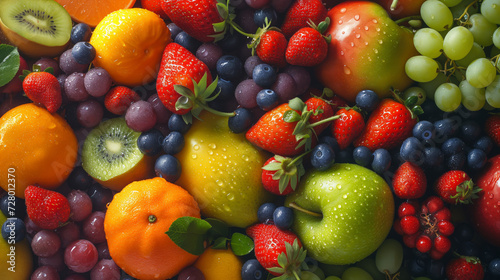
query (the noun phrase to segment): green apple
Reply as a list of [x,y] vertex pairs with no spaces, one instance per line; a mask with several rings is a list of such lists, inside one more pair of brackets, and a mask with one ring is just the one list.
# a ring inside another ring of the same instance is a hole
[[339,265],[353,263],[363,259],[375,251],[385,239],[391,229],[394,217],[394,203],[393,196],[386,181],[373,171],[355,164],[335,164],[330,168],[324,171],[311,170],[304,175],[296,191],[287,196],[284,204],[294,209],[294,222],[292,228],[302,242],[309,256],[322,263]]

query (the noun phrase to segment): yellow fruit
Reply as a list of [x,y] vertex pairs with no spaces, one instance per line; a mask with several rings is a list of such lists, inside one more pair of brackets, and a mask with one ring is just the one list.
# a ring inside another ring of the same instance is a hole
[[211,113],[205,112],[200,117],[202,121],[195,121],[190,129],[185,135],[185,145],[181,152],[176,155],[182,166],[182,175],[176,183],[188,190],[196,199],[204,216],[216,218],[225,222],[230,226],[235,226],[244,228],[256,222],[258,207],[270,199],[270,193],[263,188],[261,182],[261,168],[266,159],[266,155],[247,141],[244,134],[235,134],[228,129],[228,118],[217,116]]
[[90,42],[96,50],[96,57],[93,62],[95,66],[103,68],[107,70],[112,78],[116,83],[131,86],[138,86],[151,82],[156,78],[160,63],[163,51],[168,43],[171,42],[170,32],[164,21],[155,13],[145,9],[139,8],[133,8],[118,10],[107,15],[96,27],[91,37]]
[[242,261],[233,253],[231,249],[217,249],[207,248],[198,259],[195,263],[194,266],[198,268],[203,274],[206,280],[217,280],[226,279],[237,280],[241,280],[241,275]]
[[24,198],[24,190],[28,185],[35,184],[48,189],[55,189],[65,181],[73,169],[77,158],[78,146],[76,137],[67,122],[57,114],[51,114],[47,110],[31,103],[27,103],[16,107],[10,110],[0,118],[0,185],[4,190],[13,193],[20,198]]

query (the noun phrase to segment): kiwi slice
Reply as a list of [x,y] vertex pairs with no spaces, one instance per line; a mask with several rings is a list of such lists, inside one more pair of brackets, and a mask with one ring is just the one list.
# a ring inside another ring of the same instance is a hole
[[72,21],[69,14],[60,4],[53,0],[0,0],[0,18],[3,24],[11,30],[21,36],[36,43],[46,46],[59,46],[64,45],[69,41],[72,27]]
[[137,140],[141,133],[133,130],[127,125],[125,119],[120,117],[107,120],[102,122],[89,133],[85,140],[82,150],[82,166],[89,175],[104,186],[118,191],[133,181],[145,179],[154,174],[153,162],[153,158],[144,155],[139,149],[137,145]]

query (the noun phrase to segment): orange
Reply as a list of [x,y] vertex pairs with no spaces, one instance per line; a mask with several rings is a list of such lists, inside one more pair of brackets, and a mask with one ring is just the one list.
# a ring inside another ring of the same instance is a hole
[[59,114],[51,114],[47,110],[32,103],[28,103],[16,107],[10,110],[0,118],[0,185],[4,190],[12,192],[20,198],[24,198],[24,190],[28,185],[35,184],[48,189],[55,189],[65,181],[73,169],[77,158],[78,146],[76,137],[68,123]]
[[121,9],[132,8],[137,0],[87,0],[83,1],[79,0],[55,0],[60,4],[66,9],[74,21],[78,22],[82,22],[87,24],[92,27],[94,27],[107,15],[112,12]]
[[195,261],[199,257],[188,253],[176,245],[165,233],[177,218],[185,216],[200,217],[200,211],[194,198],[184,189],[161,178],[157,177],[150,179],[132,182],[121,191],[115,195],[107,210],[104,223],[105,232],[110,254],[117,265],[130,275],[141,280],[160,279],[168,279],[178,274],[181,270]]
[[230,248],[224,250],[218,249],[207,248],[200,256],[194,265],[196,267],[202,272],[206,280],[218,280],[222,279],[241,280],[241,274],[242,262],[240,258],[234,254]]
[[96,27],[91,37],[90,42],[96,50],[96,57],[93,62],[95,66],[104,68],[108,71],[113,80],[117,83],[132,87],[142,85],[150,82],[156,79],[161,60],[162,54],[167,44],[171,41],[170,32],[166,24],[158,15],[151,11],[141,8],[132,8],[113,12],[106,16]]

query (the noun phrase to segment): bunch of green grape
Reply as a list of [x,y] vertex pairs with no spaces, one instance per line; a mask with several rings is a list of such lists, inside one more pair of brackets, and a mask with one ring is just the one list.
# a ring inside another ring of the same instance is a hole
[[500,108],[500,0],[427,0],[421,5],[420,15],[425,25],[414,33],[414,46],[420,55],[412,57],[406,62],[405,69],[407,75],[416,82],[429,99],[433,99],[438,107],[443,111],[448,112],[454,111],[461,105],[471,111],[486,109]]

